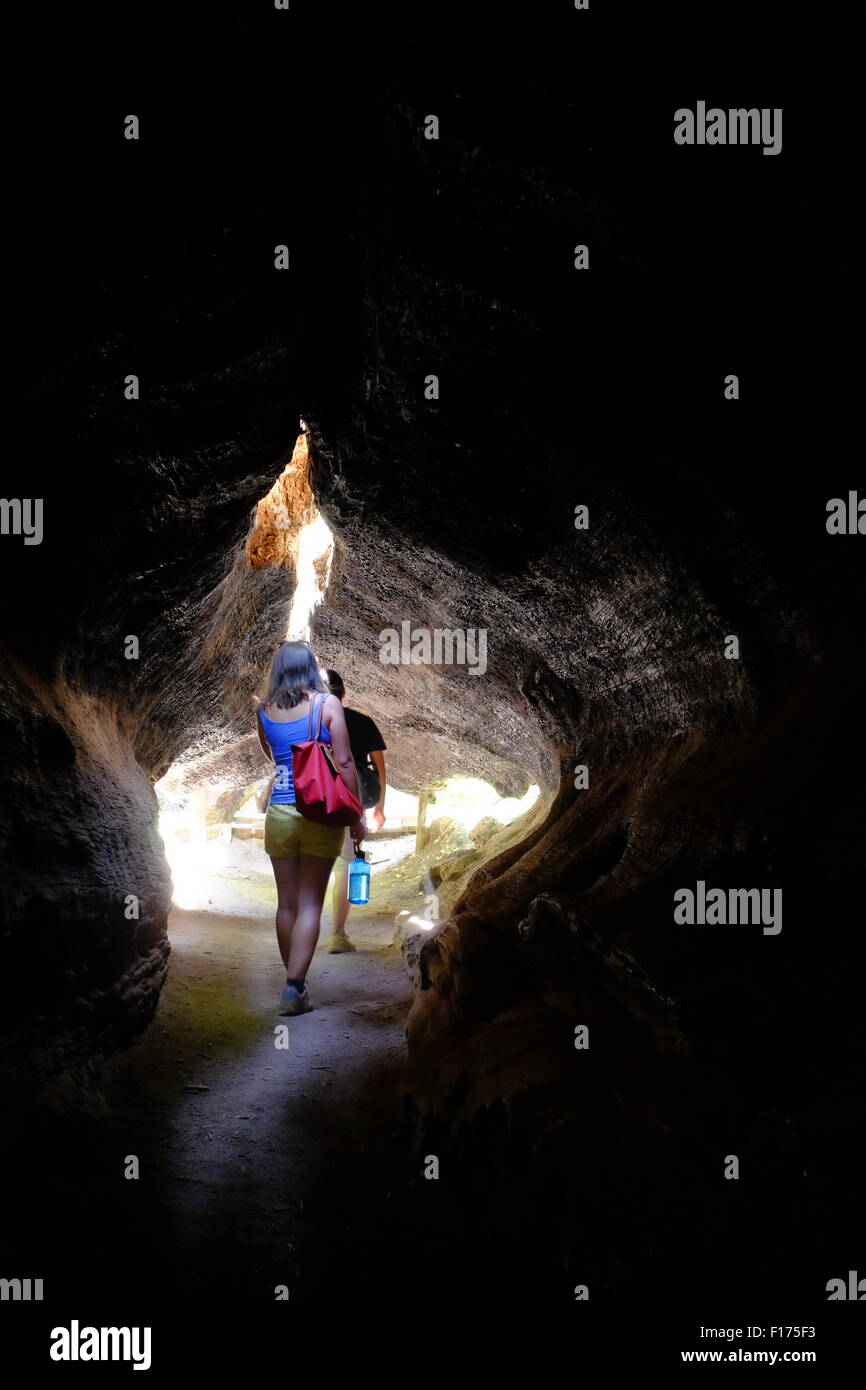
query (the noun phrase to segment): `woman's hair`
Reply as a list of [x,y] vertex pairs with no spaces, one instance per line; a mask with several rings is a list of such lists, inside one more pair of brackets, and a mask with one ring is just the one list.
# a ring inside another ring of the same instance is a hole
[[278,708],[288,709],[298,705],[311,692],[329,693],[322,678],[318,662],[309,644],[303,641],[284,641],[278,646],[271,668],[265,702],[275,704]]

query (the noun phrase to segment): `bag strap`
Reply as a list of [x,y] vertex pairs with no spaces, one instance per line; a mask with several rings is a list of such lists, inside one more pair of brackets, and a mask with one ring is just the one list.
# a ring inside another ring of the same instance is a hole
[[[276,761],[273,754],[273,750],[264,728],[264,723],[260,719],[260,727],[265,741],[268,747],[272,761],[273,761],[276,766]],[[259,713],[260,715],[264,713],[264,702],[260,702],[258,708]]]
[[322,695],[318,705],[318,718],[315,736],[313,734],[313,721],[317,698],[314,694],[311,698],[308,725],[308,741],[320,742],[323,706],[326,696]]

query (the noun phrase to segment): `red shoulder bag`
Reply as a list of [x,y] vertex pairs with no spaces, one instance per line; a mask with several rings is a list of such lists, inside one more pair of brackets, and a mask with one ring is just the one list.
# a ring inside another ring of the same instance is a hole
[[[363,808],[360,801],[346,786],[335,765],[330,744],[321,741],[321,726],[325,695],[319,698],[315,696],[311,697],[308,740],[292,745],[292,767],[297,809],[306,818],[318,823],[337,826],[350,826],[363,816]],[[316,711],[317,719],[314,733],[313,728]]]

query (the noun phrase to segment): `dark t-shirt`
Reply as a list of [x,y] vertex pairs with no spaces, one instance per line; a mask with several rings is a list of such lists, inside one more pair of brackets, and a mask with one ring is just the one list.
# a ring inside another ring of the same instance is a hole
[[373,751],[386,751],[386,745],[378,728],[371,718],[353,709],[344,707],[344,714],[353,758],[358,768],[370,766],[369,753]]

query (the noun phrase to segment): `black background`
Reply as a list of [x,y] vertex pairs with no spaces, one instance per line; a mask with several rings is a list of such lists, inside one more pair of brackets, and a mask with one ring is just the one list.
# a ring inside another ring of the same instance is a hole
[[[557,347],[542,377],[516,385],[537,417],[572,409],[586,444],[616,439],[623,477],[640,497],[664,492],[668,468],[701,470],[738,508],[792,593],[822,610],[828,629],[863,589],[861,542],[825,535],[825,501],[856,487],[855,460],[860,457],[852,207],[859,194],[862,126],[845,66],[852,39],[840,10],[743,5],[622,7],[593,1],[589,14],[567,4],[338,7],[295,0],[286,14],[263,2],[244,6],[116,7],[108,14],[42,7],[6,62],[21,85],[9,120],[7,297],[21,306],[8,321],[19,443],[6,442],[3,495],[50,497],[47,527],[62,515],[68,584],[47,594],[39,581],[38,548],[3,549],[3,626],[50,667],[53,616],[75,612],[97,556],[130,542],[108,532],[102,501],[114,483],[116,452],[135,445],[102,428],[87,366],[107,341],[161,380],[183,372],[185,341],[169,310],[184,301],[185,266],[215,223],[226,226],[225,258],[212,269],[216,285],[228,265],[245,265],[251,300],[268,303],[265,333],[304,343],[293,364],[301,402],[325,431],[344,423],[362,359],[360,202],[368,206],[390,102],[438,113],[444,134],[496,158],[545,169],[551,180],[586,189],[612,210],[618,240],[585,280],[534,229],[502,207],[502,238],[493,246],[450,204],[435,223],[406,211],[399,234],[423,244],[425,257],[531,313]],[[732,1312],[700,1307],[700,1290],[684,1284],[681,1306],[619,1314],[576,1306],[551,1311],[546,1336],[571,1343],[575,1369],[591,1346],[612,1370],[627,1357],[666,1368],[697,1342],[697,1324],[731,1325]],[[238,1309],[230,1322],[185,1310],[79,1310],[80,1321],[152,1322],[164,1348],[151,1376],[207,1366],[246,1350],[260,1369],[294,1365],[292,1339],[306,1335],[286,1305],[286,1341],[268,1315]],[[709,104],[784,108],[783,152],[675,147],[672,112],[700,99]],[[860,1310],[836,1303],[822,1311],[816,1343],[823,1368],[842,1348]],[[383,1291],[383,1308],[432,1335],[427,1301],[448,1302],[443,1290],[418,1290],[402,1312],[396,1291]],[[734,1310],[738,1323],[816,1323],[815,1311],[776,1308],[769,1288],[765,1307]],[[14,1333],[28,1364],[54,1320],[16,1307]],[[517,1356],[537,1329],[517,1326],[476,1331],[481,1353],[512,1338]],[[152,294],[158,328],[142,344],[129,337],[130,313]],[[839,756],[852,758],[852,811],[859,809],[860,730],[849,730]],[[290,242],[293,273],[276,278],[259,249]],[[718,382],[735,369],[742,385],[736,418],[720,404]],[[467,506],[480,505],[485,487],[507,485],[491,463],[491,475],[465,480]],[[124,141],[121,120],[130,111],[141,116],[142,141]],[[356,1346],[362,1363],[378,1353],[368,1331]],[[502,394],[516,390],[503,363]],[[88,1366],[82,1375],[127,1374]],[[237,333],[251,321],[239,305]],[[138,499],[129,497],[132,534]]]

